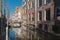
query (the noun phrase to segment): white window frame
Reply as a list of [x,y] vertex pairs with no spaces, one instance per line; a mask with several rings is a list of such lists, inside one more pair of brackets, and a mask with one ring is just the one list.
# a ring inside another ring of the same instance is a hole
[[29,13],[28,15],[28,22],[29,20]]
[[28,11],[29,9],[29,3],[28,5]]
[[44,21],[46,21],[46,10],[44,10]]
[[38,21],[40,21],[39,18],[39,11],[38,14]]
[[39,6],[39,0],[38,1],[38,8]]
[[25,8],[25,14],[26,12],[26,6]]
[[31,22],[32,20],[32,16],[33,16],[31,12]]
[[46,0],[44,0],[44,4],[46,4]]
[[32,1],[31,3],[31,9],[32,7]]

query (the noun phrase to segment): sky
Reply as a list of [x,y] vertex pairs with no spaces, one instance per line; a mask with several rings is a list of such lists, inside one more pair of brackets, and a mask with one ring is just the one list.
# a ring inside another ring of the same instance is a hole
[[[6,1],[7,6],[10,11],[10,16],[12,16],[12,14],[13,14],[16,7],[17,6],[22,6],[22,0],[6,0]],[[5,0],[4,0],[4,1],[5,1]]]

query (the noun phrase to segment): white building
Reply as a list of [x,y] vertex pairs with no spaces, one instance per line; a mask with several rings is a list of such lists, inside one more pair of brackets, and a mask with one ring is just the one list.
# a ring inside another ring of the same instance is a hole
[[22,19],[21,13],[22,15],[22,8],[20,7],[16,7],[16,8],[13,14],[10,18],[10,22],[12,22],[14,26],[19,26],[22,20],[21,17]]

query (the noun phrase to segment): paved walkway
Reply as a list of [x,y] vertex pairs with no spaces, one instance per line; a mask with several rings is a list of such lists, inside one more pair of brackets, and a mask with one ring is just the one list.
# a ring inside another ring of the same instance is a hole
[[6,40],[8,40],[8,27],[6,27]]

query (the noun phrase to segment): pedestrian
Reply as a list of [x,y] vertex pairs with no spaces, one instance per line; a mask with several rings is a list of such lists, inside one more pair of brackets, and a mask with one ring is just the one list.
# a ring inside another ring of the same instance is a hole
[[9,27],[9,40],[15,40],[15,34],[12,28],[14,27],[10,26]]

